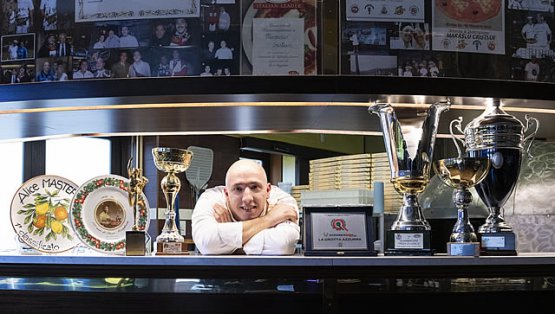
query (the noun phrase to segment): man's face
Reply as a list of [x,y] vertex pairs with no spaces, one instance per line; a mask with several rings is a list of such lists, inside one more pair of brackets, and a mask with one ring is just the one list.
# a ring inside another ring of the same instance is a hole
[[179,33],[183,33],[185,30],[187,26],[187,24],[185,20],[183,19],[178,19],[176,22],[176,29]]
[[135,51],[133,55],[133,57],[134,61],[138,61],[141,60],[141,54],[137,51]]
[[43,67],[43,71],[46,72],[50,71],[50,63],[48,62],[44,62]]
[[103,69],[104,67],[104,63],[103,59],[100,58],[96,60],[96,64],[95,64],[97,69]]
[[122,27],[121,32],[122,32],[122,36],[127,36],[128,34],[128,28],[126,27]]
[[250,220],[259,217],[265,209],[267,204],[267,200],[270,190],[270,186],[259,172],[253,170],[251,171],[244,171],[231,177],[227,183],[225,191],[229,209],[236,220],[241,221]]
[[65,43],[66,39],[66,35],[64,33],[60,33],[62,34],[59,34],[59,39],[61,43]]
[[80,66],[81,71],[83,72],[87,71],[88,65],[88,63],[86,62],[82,62]]
[[120,56],[120,58],[119,58],[121,62],[125,62],[127,59],[127,54],[125,53],[121,53]]
[[165,30],[163,25],[157,25],[155,29],[155,33],[156,37],[160,39],[161,37],[162,39],[165,33]]

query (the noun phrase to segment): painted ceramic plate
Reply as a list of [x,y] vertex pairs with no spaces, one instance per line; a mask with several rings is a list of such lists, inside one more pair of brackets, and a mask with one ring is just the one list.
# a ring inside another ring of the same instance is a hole
[[68,218],[68,214],[71,201],[78,188],[77,184],[65,178],[51,175],[41,175],[27,181],[16,191],[11,204],[11,221],[16,233],[22,241],[34,249],[47,253],[57,253],[69,250],[76,246],[79,242]]
[[[128,200],[129,179],[115,175],[107,175],[94,178],[86,182],[78,188],[72,201],[70,210],[71,222],[76,234],[83,243],[95,250],[110,254],[123,254],[125,250],[125,241],[126,231],[132,230],[134,217],[133,210]],[[149,222],[149,205],[146,197],[143,192],[138,203],[138,230],[147,230]]]

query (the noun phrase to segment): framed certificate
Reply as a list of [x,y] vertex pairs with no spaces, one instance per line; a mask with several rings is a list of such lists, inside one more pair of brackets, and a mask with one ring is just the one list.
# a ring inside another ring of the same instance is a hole
[[372,218],[373,206],[369,205],[345,206],[311,206],[303,207],[304,219],[303,229],[304,249],[304,255],[311,256],[374,256],[378,254],[374,249],[375,236],[373,219]]

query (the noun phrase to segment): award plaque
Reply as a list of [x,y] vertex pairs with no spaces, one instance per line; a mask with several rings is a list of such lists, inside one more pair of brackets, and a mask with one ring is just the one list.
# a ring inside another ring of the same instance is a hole
[[313,206],[303,207],[304,223],[303,235],[304,245],[304,255],[309,256],[376,256],[377,252],[374,249],[375,236],[372,215],[373,207],[369,205],[342,206]]
[[[489,210],[489,214],[484,224],[479,227],[478,236],[481,242],[481,255],[517,255],[516,246],[516,236],[512,228],[504,219],[502,208],[515,189],[520,170],[521,162],[524,149],[524,143],[530,140],[526,151],[527,152],[539,127],[539,121],[526,115],[526,126],[513,116],[505,112],[501,107],[500,100],[494,100],[481,115],[469,123],[464,130],[465,142],[470,157],[481,158],[488,158],[491,163],[487,176],[482,182],[476,185],[476,191]],[[525,136],[525,132],[532,130],[529,135]],[[535,125],[535,129],[530,128]]]
[[403,194],[403,204],[400,209],[397,219],[393,222],[391,229],[386,231],[385,255],[434,255],[431,246],[431,226],[424,216],[418,200],[418,195],[424,191],[429,181],[435,141],[441,113],[449,109],[451,104],[449,100],[442,102],[438,102],[431,105],[422,119],[398,119],[393,108],[390,104],[376,104],[370,107],[368,111],[379,116],[383,136],[391,173],[391,180],[397,192]]

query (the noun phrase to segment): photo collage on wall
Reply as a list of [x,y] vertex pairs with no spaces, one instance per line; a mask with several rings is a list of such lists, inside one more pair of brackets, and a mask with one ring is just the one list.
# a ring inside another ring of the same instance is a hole
[[2,2],[0,14],[7,19],[0,19],[2,83],[10,83],[90,79],[183,76],[238,75],[240,70],[240,4],[233,0],[143,0],[133,1],[133,7],[124,1],[109,0],[103,1],[57,0],[11,0]]
[[554,49],[551,30],[554,26],[554,0],[467,0],[463,1],[445,0],[400,0],[392,1],[370,0],[342,0],[343,12],[341,22],[341,74],[435,77],[465,77],[555,82]]
[[5,0],[0,3],[0,21],[0,83],[12,83],[91,79],[183,76],[278,75],[317,75],[317,29],[316,0],[286,0],[282,1],[260,0],[134,0],[131,6],[127,1],[109,0],[97,1],[87,0]]

